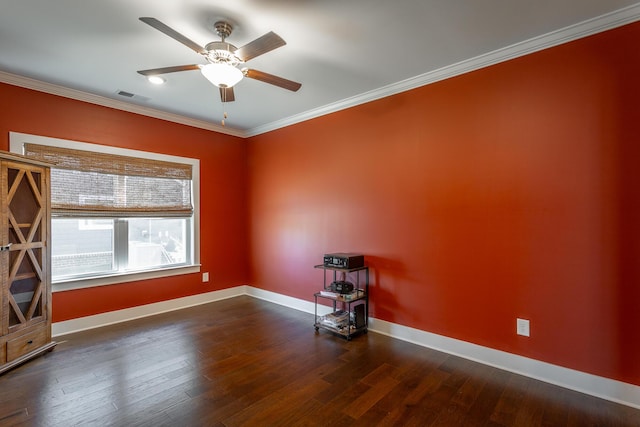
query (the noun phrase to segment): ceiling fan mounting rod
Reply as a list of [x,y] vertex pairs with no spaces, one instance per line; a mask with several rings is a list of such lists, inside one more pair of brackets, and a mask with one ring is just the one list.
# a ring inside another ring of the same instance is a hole
[[214,24],[214,27],[218,36],[221,37],[222,41],[224,42],[226,38],[230,36],[233,30],[233,28],[231,24],[225,21],[219,21]]

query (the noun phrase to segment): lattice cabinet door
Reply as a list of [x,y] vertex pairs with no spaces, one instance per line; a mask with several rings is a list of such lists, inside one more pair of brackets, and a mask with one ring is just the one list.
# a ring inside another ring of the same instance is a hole
[[46,247],[49,234],[48,190],[48,169],[39,166],[3,160],[1,168],[2,184],[2,228],[0,245],[2,249],[0,256],[2,264],[3,298],[3,334],[13,333],[49,319],[49,262]]
[[10,153],[0,152],[0,374],[33,358],[53,349],[56,343],[51,340],[51,328],[50,219],[49,195],[50,165]]

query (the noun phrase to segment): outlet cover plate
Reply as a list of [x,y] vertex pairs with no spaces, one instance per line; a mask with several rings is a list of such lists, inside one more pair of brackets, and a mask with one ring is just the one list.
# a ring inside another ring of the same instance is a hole
[[530,335],[530,321],[525,319],[517,318],[517,334],[523,336],[529,337]]

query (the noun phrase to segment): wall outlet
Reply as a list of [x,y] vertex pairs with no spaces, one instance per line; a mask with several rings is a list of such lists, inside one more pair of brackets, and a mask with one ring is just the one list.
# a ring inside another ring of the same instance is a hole
[[529,320],[517,318],[517,331],[516,331],[518,335],[529,337],[530,335],[530,322]]
[[202,282],[208,282],[209,280],[209,274],[208,272],[204,272],[202,275]]

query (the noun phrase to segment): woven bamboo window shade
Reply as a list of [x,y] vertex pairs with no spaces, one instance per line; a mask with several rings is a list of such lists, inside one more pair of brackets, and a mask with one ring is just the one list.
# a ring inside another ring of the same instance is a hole
[[51,204],[52,214],[57,216],[104,217],[184,217],[192,215],[191,187],[192,171],[191,165],[97,152],[33,144],[25,144],[24,149],[27,156],[52,164],[51,177]]

